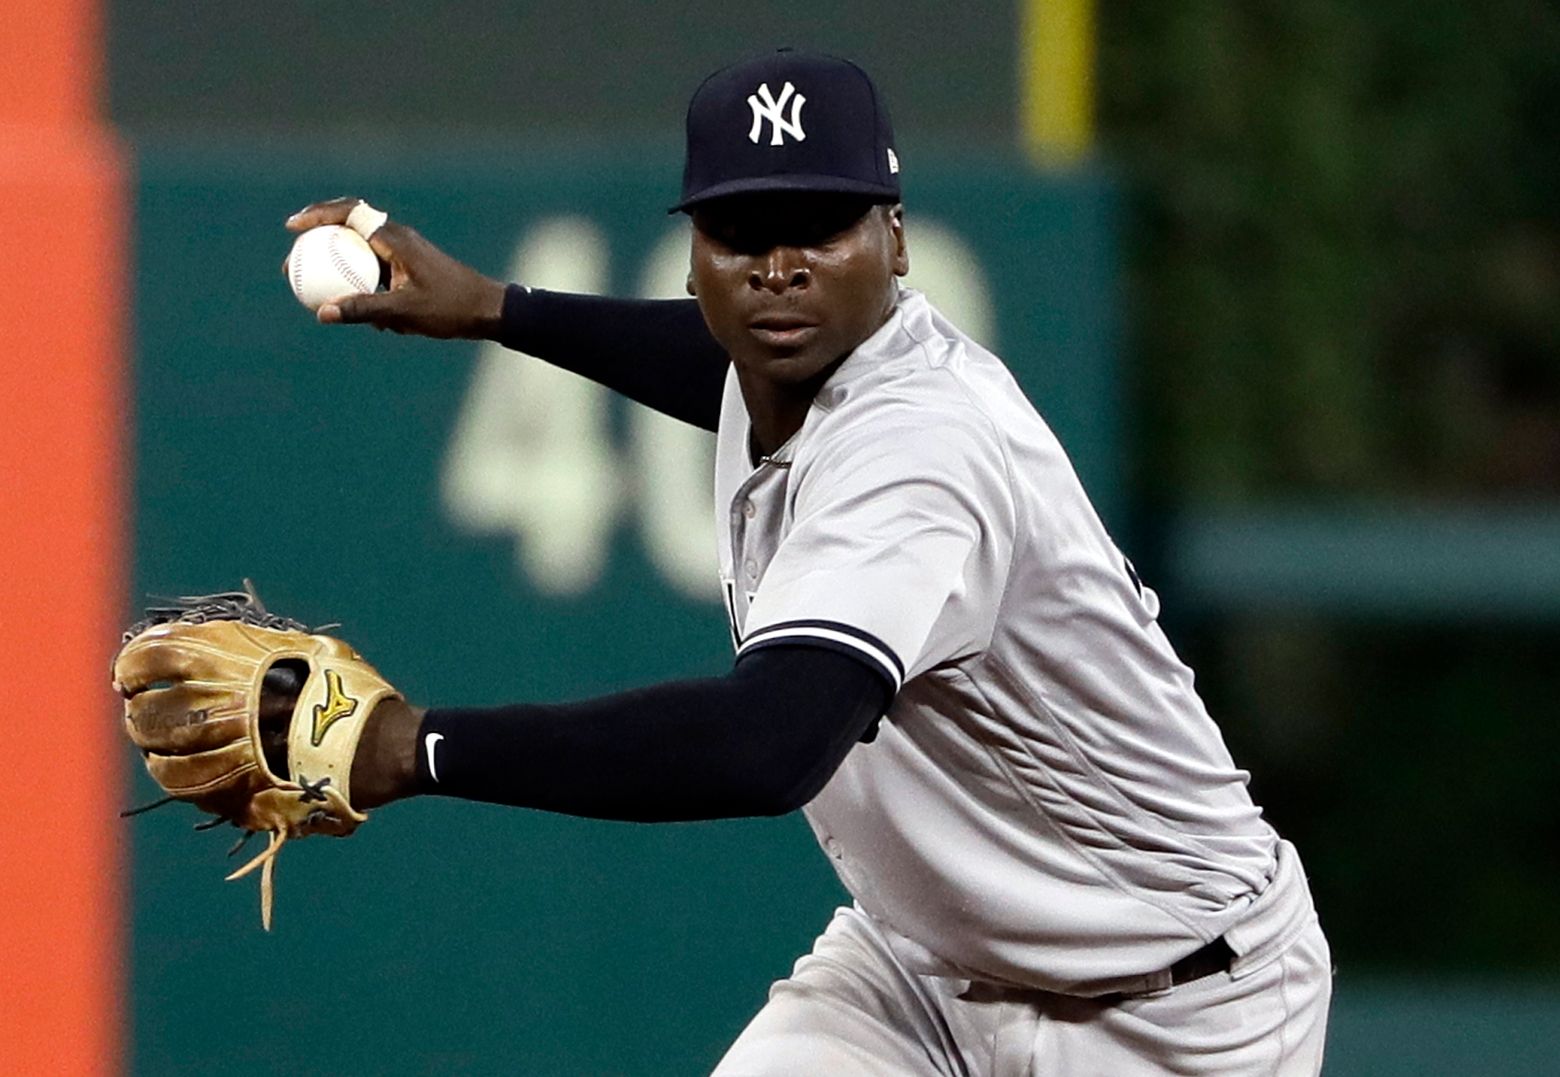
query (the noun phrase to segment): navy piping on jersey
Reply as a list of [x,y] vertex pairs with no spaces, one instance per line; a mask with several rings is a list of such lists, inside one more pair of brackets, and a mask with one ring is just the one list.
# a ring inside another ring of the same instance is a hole
[[737,619],[735,609],[735,582],[730,580],[723,580],[723,597],[727,614],[727,622],[733,649],[735,651],[740,651],[742,642],[737,629]]
[[810,643],[868,658],[888,676],[891,694],[898,692],[905,678],[905,666],[889,646],[871,633],[841,622],[817,619],[803,619],[777,623],[755,630],[743,642],[738,652],[738,659],[765,646],[783,643]]

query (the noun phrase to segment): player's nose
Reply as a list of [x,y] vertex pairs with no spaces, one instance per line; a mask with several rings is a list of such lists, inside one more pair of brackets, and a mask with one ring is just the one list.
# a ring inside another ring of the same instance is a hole
[[811,270],[801,252],[792,247],[776,246],[757,258],[749,276],[749,286],[756,290],[768,290],[775,294],[781,294],[790,289],[803,289],[811,284]]

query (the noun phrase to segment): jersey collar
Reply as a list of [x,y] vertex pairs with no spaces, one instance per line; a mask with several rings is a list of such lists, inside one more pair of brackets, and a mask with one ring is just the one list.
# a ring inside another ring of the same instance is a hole
[[753,468],[769,464],[787,468],[793,459],[799,441],[803,440],[820,411],[827,412],[846,397],[849,387],[869,376],[882,373],[912,352],[899,338],[907,329],[906,324],[927,309],[927,302],[922,292],[899,285],[895,305],[884,324],[843,360],[820,389],[815,397],[807,419],[793,435],[772,453],[762,458],[752,456],[751,421],[743,409],[743,454]]
[[885,367],[905,358],[909,350],[899,338],[905,332],[907,323],[926,307],[926,299],[921,292],[901,285],[893,308],[884,324],[856,348],[836,369],[820,390],[816,402],[826,407],[832,406],[832,390],[837,390],[871,374],[882,372]]

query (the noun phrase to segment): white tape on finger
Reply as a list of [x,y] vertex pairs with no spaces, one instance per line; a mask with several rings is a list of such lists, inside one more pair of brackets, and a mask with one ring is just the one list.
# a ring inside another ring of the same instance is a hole
[[370,239],[377,230],[384,225],[388,218],[388,214],[371,206],[366,202],[360,201],[350,212],[346,220],[346,226],[359,234],[365,240]]

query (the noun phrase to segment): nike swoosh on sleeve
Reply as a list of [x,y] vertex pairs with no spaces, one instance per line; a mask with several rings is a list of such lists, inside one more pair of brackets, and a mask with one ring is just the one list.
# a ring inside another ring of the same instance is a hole
[[443,733],[428,733],[425,738],[425,747],[430,777],[435,782],[439,781],[436,770],[436,746],[444,737]]

